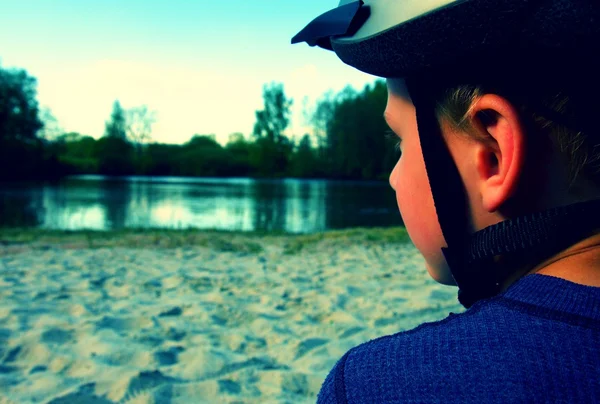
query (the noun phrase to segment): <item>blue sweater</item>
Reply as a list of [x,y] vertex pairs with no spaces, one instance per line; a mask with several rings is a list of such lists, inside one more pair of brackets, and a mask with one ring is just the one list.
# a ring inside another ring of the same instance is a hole
[[518,281],[500,296],[476,304],[464,313],[450,316],[442,321],[424,324],[414,330],[380,338],[353,348],[340,359],[325,381],[318,397],[318,403],[547,403],[600,402],[600,288],[584,286],[553,277],[541,275],[529,275]]

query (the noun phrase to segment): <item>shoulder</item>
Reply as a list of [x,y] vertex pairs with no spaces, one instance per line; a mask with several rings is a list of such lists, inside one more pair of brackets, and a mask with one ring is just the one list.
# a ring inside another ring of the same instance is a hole
[[478,303],[464,313],[450,316],[442,321],[424,324],[413,330],[379,338],[353,348],[340,359],[327,378],[319,395],[319,402],[328,403],[367,402],[559,402],[587,402],[586,398],[600,396],[600,350],[597,342],[600,338],[600,290],[593,290],[540,275],[527,277],[500,296]]
[[520,321],[518,312],[495,301],[490,301],[477,305],[462,314],[451,315],[444,320],[424,324],[412,330],[378,338],[351,349],[340,359],[325,381],[319,395],[319,403],[365,402],[411,402],[410,398],[434,402],[449,396],[470,400],[460,392],[467,385],[493,389],[500,380],[492,378],[504,365],[509,372],[510,361],[518,360],[511,352],[514,341],[506,337],[514,321]]
[[[414,386],[417,379],[426,384],[433,382],[434,374],[439,374],[440,369],[437,362],[442,358],[441,352],[451,351],[460,344],[466,323],[477,321],[476,318],[482,315],[481,310],[474,307],[465,313],[453,314],[441,321],[423,324],[412,330],[378,338],[353,348],[340,359],[327,377],[319,394],[319,403],[345,403],[347,399],[351,401],[365,401],[365,397],[371,397],[374,402],[395,401],[388,395],[394,391],[406,391],[407,386]],[[357,392],[362,397],[356,397]]]

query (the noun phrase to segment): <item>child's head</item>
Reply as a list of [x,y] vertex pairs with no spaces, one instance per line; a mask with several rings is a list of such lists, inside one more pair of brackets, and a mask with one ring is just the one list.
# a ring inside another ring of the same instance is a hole
[[359,1],[341,0],[338,7],[319,16],[291,40],[334,51],[344,62],[362,71],[389,79],[389,101],[385,115],[391,127],[402,139],[402,155],[390,177],[405,224],[414,243],[424,256],[431,275],[440,282],[459,284],[459,300],[467,307],[481,299],[493,296],[524,274],[539,269],[542,263],[600,229],[600,187],[598,135],[592,121],[597,112],[600,83],[597,73],[600,69],[594,51],[600,38],[600,3],[593,1],[524,2],[520,0],[479,1],[443,0],[430,2],[369,0]]
[[[510,82],[504,83],[500,80],[488,79],[476,84],[450,84],[440,89],[436,96],[436,115],[441,126],[443,135],[464,182],[468,196],[472,233],[515,216],[600,197],[600,138],[590,133],[589,117],[585,111],[593,111],[592,106],[600,104],[594,96],[579,97],[552,83],[540,86],[529,80],[519,80],[512,75]],[[390,183],[396,192],[398,205],[411,238],[426,260],[428,270],[435,280],[452,285],[454,281],[440,250],[445,244],[436,213],[420,146],[415,109],[403,79],[388,79],[388,102],[385,115],[391,129],[400,137],[402,155],[390,176]]]

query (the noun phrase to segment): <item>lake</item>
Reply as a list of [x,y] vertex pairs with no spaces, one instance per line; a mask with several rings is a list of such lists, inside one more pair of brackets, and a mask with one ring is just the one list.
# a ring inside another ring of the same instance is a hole
[[33,227],[49,229],[77,230],[81,229],[110,230],[129,228],[165,228],[184,229],[189,228],[246,231],[282,231],[292,233],[310,233],[333,229],[357,227],[382,227],[402,225],[394,194],[387,182],[345,182],[341,181],[284,179],[280,180],[260,180],[244,178],[226,178],[135,177],[113,178],[98,176],[78,176],[51,183],[16,183],[0,185],[0,227]]

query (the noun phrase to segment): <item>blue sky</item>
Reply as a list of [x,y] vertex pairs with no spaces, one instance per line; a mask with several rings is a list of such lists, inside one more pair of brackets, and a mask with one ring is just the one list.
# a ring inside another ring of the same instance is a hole
[[316,16],[337,5],[337,0],[189,0],[154,1],[150,0],[21,0],[4,3],[0,17],[0,66],[24,68],[38,80],[38,99],[41,106],[49,108],[63,130],[101,137],[114,100],[118,99],[125,108],[146,105],[158,115],[152,137],[156,141],[172,143],[186,142],[194,134],[216,134],[219,141],[224,142],[232,132],[250,133],[254,122],[254,111],[262,106],[262,85],[272,81],[283,82],[288,96],[294,98],[292,133],[302,135],[307,129],[302,115],[303,104],[310,105],[329,89],[338,91],[348,84],[360,88],[375,79],[343,64],[334,54],[302,44],[290,46],[290,38]]

